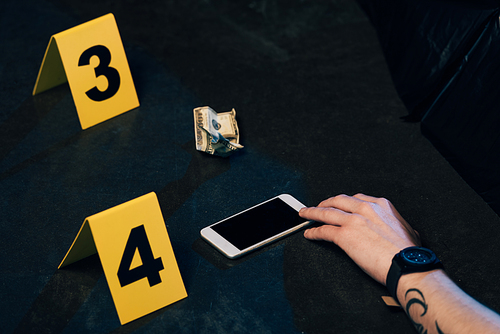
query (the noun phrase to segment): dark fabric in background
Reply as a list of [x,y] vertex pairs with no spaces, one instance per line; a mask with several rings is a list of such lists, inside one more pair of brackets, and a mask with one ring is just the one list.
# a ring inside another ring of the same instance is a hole
[[359,1],[375,27],[397,91],[410,113],[407,120],[422,121],[422,132],[451,164],[471,187],[477,191],[496,213],[500,214],[500,68],[498,60],[500,53],[500,28],[499,23],[500,3],[495,1],[368,1]]

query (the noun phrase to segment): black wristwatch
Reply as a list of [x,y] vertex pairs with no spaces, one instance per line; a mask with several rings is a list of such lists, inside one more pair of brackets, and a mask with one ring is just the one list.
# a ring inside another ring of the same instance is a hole
[[405,274],[419,272],[424,272],[436,269],[442,269],[443,265],[433,252],[426,248],[414,246],[416,247],[409,247],[402,250],[394,256],[386,281],[386,285],[390,293],[395,300],[397,300],[397,287],[400,277]]

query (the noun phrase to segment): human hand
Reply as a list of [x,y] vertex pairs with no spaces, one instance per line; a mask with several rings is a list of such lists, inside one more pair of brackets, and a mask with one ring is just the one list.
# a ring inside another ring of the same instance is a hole
[[389,201],[383,198],[376,198],[362,194],[358,194],[353,196],[341,195],[327,199],[315,207],[301,209],[299,215],[306,219],[324,223],[324,225],[306,230],[303,235],[308,239],[331,241],[344,250],[347,254],[359,267],[376,280],[385,285],[388,272],[394,255],[406,247],[420,245],[420,240],[418,234],[403,218]]

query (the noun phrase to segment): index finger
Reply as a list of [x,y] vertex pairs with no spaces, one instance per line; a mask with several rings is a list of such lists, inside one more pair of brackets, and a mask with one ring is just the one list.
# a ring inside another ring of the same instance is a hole
[[329,207],[311,207],[307,208],[303,208],[298,212],[301,217],[306,219],[324,223],[331,225],[341,226],[345,221],[349,214],[341,210],[335,208]]

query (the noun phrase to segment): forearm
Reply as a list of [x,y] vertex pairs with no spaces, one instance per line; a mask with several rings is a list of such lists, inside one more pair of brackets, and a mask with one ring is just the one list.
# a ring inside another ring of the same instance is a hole
[[500,333],[500,316],[496,313],[479,303],[464,292],[441,270],[435,270],[429,272],[404,275],[399,280],[397,292],[399,301],[414,324],[418,333]]

